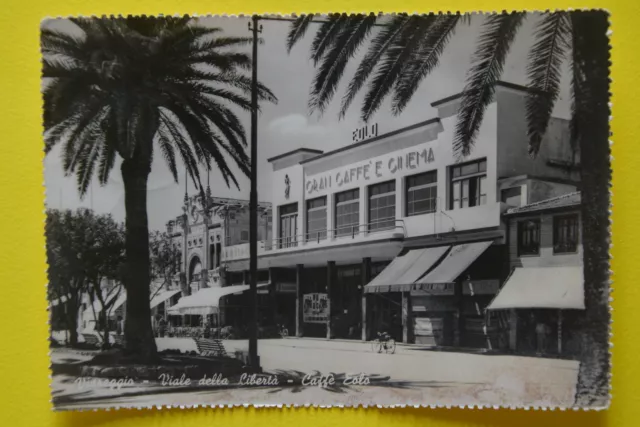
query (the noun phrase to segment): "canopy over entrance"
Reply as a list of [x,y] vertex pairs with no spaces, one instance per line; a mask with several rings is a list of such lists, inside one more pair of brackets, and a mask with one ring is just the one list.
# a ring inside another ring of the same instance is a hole
[[[177,304],[171,307],[167,311],[169,315],[205,315],[214,314],[218,312],[220,298],[229,295],[242,293],[250,289],[250,285],[235,285],[223,287],[213,287],[201,289],[192,295],[180,299]],[[268,286],[271,283],[258,283],[258,287]]]
[[415,282],[440,260],[450,247],[448,246],[409,250],[406,254],[397,257],[375,278],[363,288],[365,293],[386,292],[399,292],[411,290]]
[[445,285],[451,287],[453,282],[491,245],[493,241],[483,241],[456,245],[452,247],[446,246],[409,250],[406,254],[397,257],[374,279],[364,288],[364,293],[383,292],[401,292],[421,290],[432,291],[434,286],[441,286]]
[[559,309],[585,309],[584,300],[584,283],[582,266],[565,266],[561,267],[538,267],[516,268],[496,297],[488,306],[487,310],[512,309],[531,309],[536,308]]

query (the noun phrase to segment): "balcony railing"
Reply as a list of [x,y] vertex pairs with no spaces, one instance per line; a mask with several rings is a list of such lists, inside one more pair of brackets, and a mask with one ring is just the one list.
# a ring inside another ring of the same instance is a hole
[[385,219],[383,220],[370,222],[366,224],[362,224],[347,226],[326,230],[319,230],[315,232],[292,236],[286,236],[275,239],[269,245],[269,241],[265,246],[265,250],[282,249],[286,248],[297,247],[303,243],[319,243],[326,240],[349,239],[355,239],[356,237],[365,236],[396,230],[401,233],[403,238],[406,237],[406,230],[404,220],[400,219]]
[[[406,237],[406,230],[404,220],[388,219],[364,224],[356,225],[335,229],[325,230],[293,236],[288,236],[267,241],[258,241],[258,253],[263,253],[281,249],[295,248],[305,245],[315,245],[327,241],[340,241],[350,239],[355,239],[361,236],[368,236],[386,233],[394,230],[404,238]],[[228,246],[223,249],[223,257],[225,261],[237,259],[244,259],[249,257],[249,243],[244,243],[238,245]]]

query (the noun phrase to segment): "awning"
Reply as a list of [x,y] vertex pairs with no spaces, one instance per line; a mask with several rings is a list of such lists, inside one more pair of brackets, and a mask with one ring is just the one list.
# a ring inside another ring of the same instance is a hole
[[179,290],[164,290],[166,291],[162,291],[158,292],[155,296],[153,296],[150,302],[150,308],[152,309],[156,307],[160,304],[171,298],[175,295],[181,291]]
[[383,292],[399,292],[411,290],[413,285],[419,277],[425,274],[448,250],[450,246],[436,247],[410,250],[406,254],[397,257],[377,276],[368,284],[364,288],[364,293]]
[[516,268],[498,294],[486,309],[491,310],[525,308],[570,309],[585,309],[584,300],[584,289],[583,270],[581,266],[565,266],[563,267],[534,267]]
[[478,242],[462,244],[453,246],[447,255],[433,270],[423,277],[416,281],[417,284],[453,283],[492,243],[492,241],[484,241]]
[[[250,289],[250,286],[245,284],[222,287],[216,287],[204,288],[189,296],[181,298],[178,303],[167,310],[167,313],[173,315],[207,315],[217,313],[219,305],[220,298],[228,295],[241,293]],[[269,282],[256,284],[259,287],[266,286],[270,284]]]

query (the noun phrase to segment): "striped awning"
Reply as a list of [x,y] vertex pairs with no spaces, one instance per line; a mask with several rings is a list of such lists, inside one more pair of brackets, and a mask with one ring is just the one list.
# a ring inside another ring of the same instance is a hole
[[409,251],[403,255],[397,257],[377,276],[368,284],[364,288],[364,293],[395,292],[412,291],[417,280],[436,264],[449,249],[449,246],[415,249]]

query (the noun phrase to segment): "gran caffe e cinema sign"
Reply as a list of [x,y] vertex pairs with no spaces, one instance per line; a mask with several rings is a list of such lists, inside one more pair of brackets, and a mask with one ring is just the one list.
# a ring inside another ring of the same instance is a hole
[[315,176],[309,177],[305,180],[305,189],[307,196],[315,194],[347,187],[351,187],[363,182],[393,176],[405,170],[417,169],[435,161],[435,155],[432,147],[426,147],[417,150],[413,150],[399,154],[398,152],[392,153],[386,156],[372,159],[366,162],[357,163],[353,165]]

